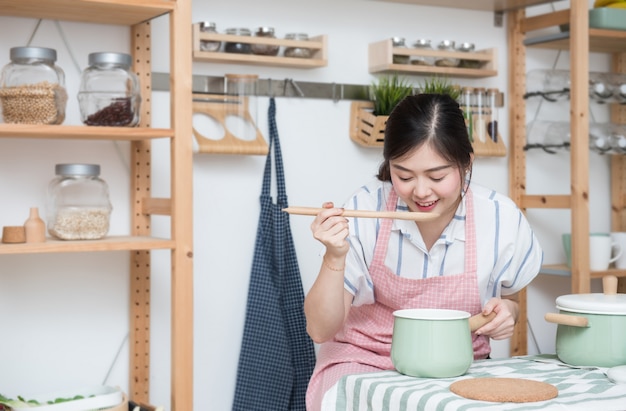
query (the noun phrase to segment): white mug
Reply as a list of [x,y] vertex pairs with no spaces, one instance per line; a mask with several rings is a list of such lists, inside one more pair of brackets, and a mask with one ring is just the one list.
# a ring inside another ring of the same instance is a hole
[[[610,235],[613,242],[618,244],[621,248],[622,251],[626,250],[626,232],[612,232]],[[618,269],[626,269],[626,252],[623,252],[615,261],[615,267]]]
[[[592,233],[589,238],[590,246],[590,267],[591,271],[600,271],[607,270],[612,262],[615,262],[622,254],[622,247],[618,243],[613,241],[611,237],[608,233]],[[617,251],[613,255],[613,250]]]

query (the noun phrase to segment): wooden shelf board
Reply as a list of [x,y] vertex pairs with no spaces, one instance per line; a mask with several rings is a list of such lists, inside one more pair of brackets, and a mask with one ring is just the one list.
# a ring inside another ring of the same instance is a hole
[[174,135],[174,131],[170,129],[164,129],[136,127],[97,127],[83,126],[61,125],[38,125],[16,124],[0,124],[0,138],[18,138],[59,139],[123,140],[130,141],[148,140],[158,138],[167,138]]
[[[571,275],[571,269],[565,264],[559,264],[555,265],[546,265],[542,266],[539,273],[546,275],[552,275],[570,277]],[[626,277],[626,270],[622,270],[612,268],[602,271],[597,271],[591,272],[591,278],[601,278],[606,275],[613,275],[617,277]]]
[[[591,52],[612,53],[621,53],[626,52],[626,31],[589,28],[589,49]],[[562,32],[541,36],[528,38],[525,42],[528,47],[563,50],[569,50],[570,40],[569,32]]]
[[114,236],[110,236],[100,240],[65,241],[47,238],[46,242],[40,243],[0,244],[0,254],[31,254],[44,253],[77,252],[112,251],[144,250],[163,249],[171,249],[175,248],[175,241],[167,239],[148,237]]
[[214,52],[194,51],[193,57],[195,61],[200,61],[216,63],[235,64],[266,66],[286,67],[299,68],[314,68],[327,66],[327,59],[299,58],[275,56],[267,56],[242,54],[219,52]]
[[0,0],[0,15],[29,18],[75,21],[122,25],[132,25],[143,22],[170,12],[176,8],[176,1],[172,0],[49,0],[45,1],[37,0]]
[[531,6],[551,3],[553,1],[543,0],[473,0],[469,1],[465,0],[377,0],[380,1],[398,3],[404,3],[417,5],[441,7],[447,7],[463,9],[487,11],[508,11]]
[[464,78],[483,78],[497,76],[497,70],[475,69],[465,68],[428,66],[399,64],[382,64],[384,65],[370,66],[369,71],[371,74],[380,73],[399,73],[421,75],[441,74]]

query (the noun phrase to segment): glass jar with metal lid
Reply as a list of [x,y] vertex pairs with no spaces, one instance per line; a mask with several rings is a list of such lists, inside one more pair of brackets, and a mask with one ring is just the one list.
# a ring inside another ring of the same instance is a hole
[[[435,66],[448,67],[456,67],[460,64],[460,59],[456,58],[448,57],[438,57],[435,62]],[[455,52],[455,42],[450,40],[442,40],[438,46],[438,50],[449,52]]]
[[[264,55],[273,56],[277,56],[280,48],[278,45],[262,44],[256,44],[256,43],[251,46],[253,54],[260,55]],[[258,37],[268,38],[275,39],[274,28],[270,27],[259,27],[254,36]]]
[[[393,54],[392,60],[394,64],[408,64],[410,61],[410,57],[409,55],[405,55]],[[392,37],[391,39],[392,43],[392,47],[397,48],[406,48],[405,39],[406,38],[400,37]]]
[[47,195],[47,223],[48,231],[52,236],[64,240],[83,240],[103,238],[109,232],[110,216],[112,208],[109,198],[109,192],[107,183],[99,177],[100,173],[100,166],[93,164],[56,164],[55,169],[56,177],[49,183]]
[[[416,65],[423,65],[432,66],[435,60],[433,56],[413,56],[411,60],[411,64]],[[416,48],[422,50],[433,50],[431,45],[431,41],[427,39],[417,39],[413,45]]]
[[[227,41],[224,46],[224,51],[229,53],[248,54],[252,54],[252,49],[250,43],[241,42],[237,41]],[[229,28],[225,30],[227,35],[246,36],[251,37],[251,31],[247,28]]]
[[[310,48],[300,47],[287,47],[284,51],[284,57],[307,58],[311,58],[312,54],[312,50]],[[305,41],[309,40],[308,34],[302,33],[288,33],[285,37],[285,39],[292,40]]]
[[67,101],[67,93],[65,87],[65,75],[63,70],[55,64],[57,57],[56,50],[42,47],[15,47],[10,49],[10,56],[11,62],[4,66],[0,78],[0,106],[4,122],[9,123],[38,124],[60,124],[64,121]]
[[[200,40],[200,51],[215,52],[219,51],[221,45],[221,41],[207,40]],[[206,33],[217,34],[216,24],[213,22],[202,22],[198,25],[201,32]]]
[[140,104],[141,100],[138,75],[131,71],[132,58],[129,54],[110,52],[97,52],[88,55],[89,66],[82,72],[78,98],[82,122],[91,126],[136,126],[140,118]]

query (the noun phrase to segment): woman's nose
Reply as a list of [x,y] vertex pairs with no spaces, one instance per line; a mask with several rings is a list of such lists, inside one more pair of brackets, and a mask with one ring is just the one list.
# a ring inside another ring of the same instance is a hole
[[421,179],[416,179],[413,191],[414,196],[418,198],[423,198],[427,197],[430,193],[430,185],[427,180]]

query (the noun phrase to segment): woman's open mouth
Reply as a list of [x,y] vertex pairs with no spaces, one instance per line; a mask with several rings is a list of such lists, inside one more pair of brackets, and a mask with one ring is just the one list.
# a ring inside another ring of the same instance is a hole
[[433,210],[434,208],[437,204],[439,200],[438,200],[430,202],[422,203],[414,202],[416,203],[414,203],[420,212],[425,212]]

